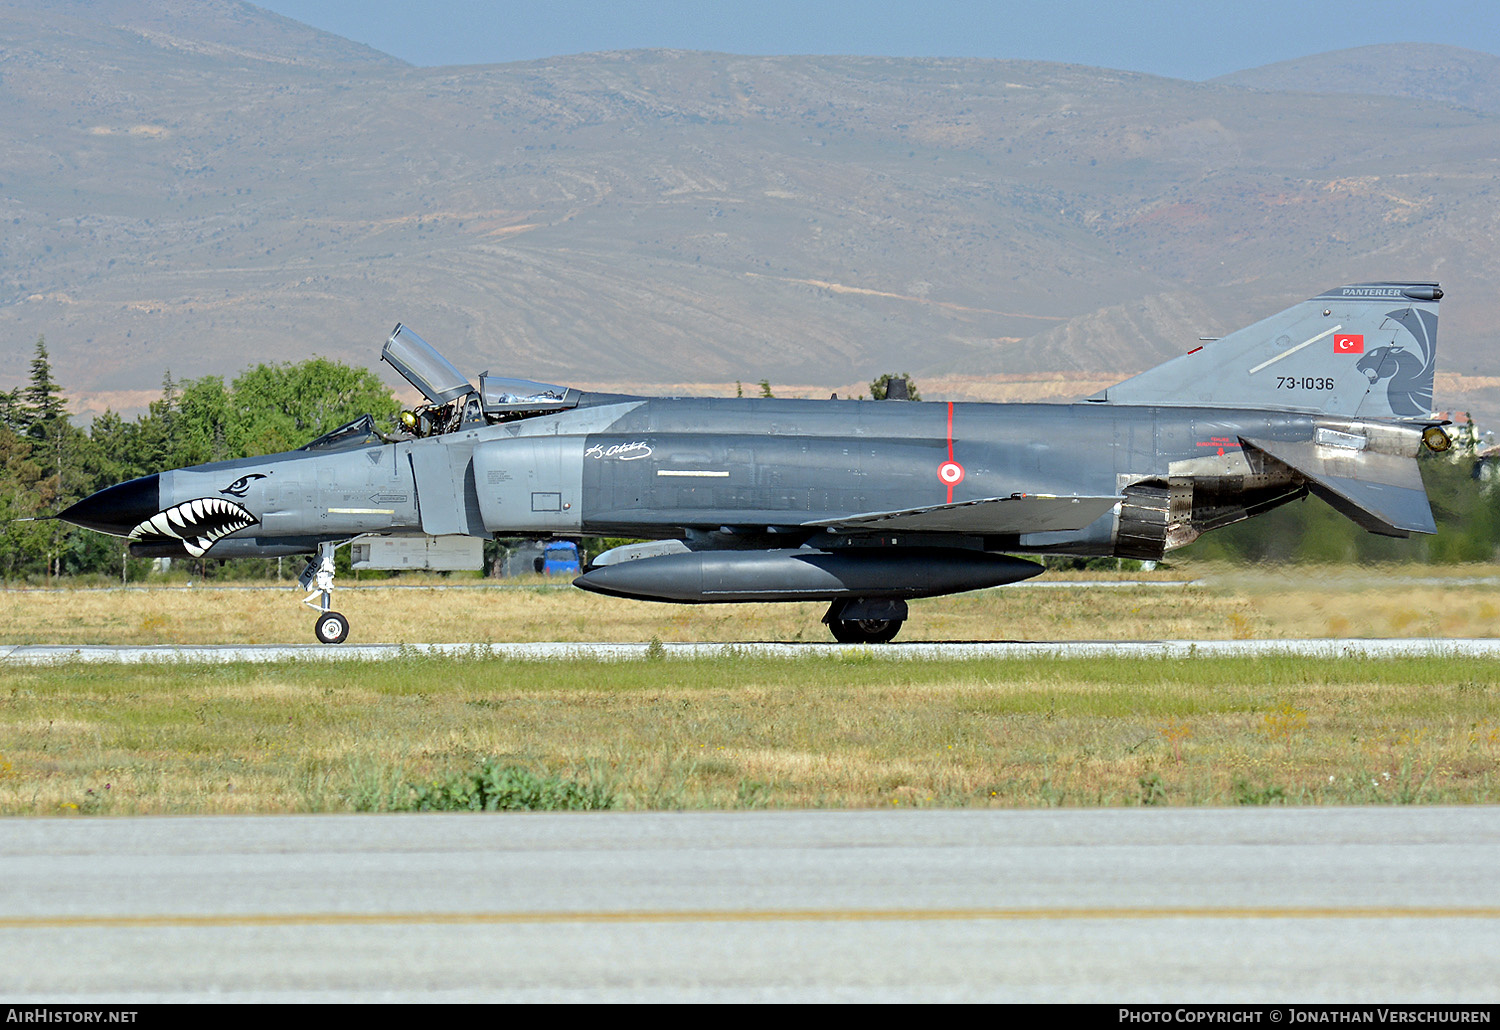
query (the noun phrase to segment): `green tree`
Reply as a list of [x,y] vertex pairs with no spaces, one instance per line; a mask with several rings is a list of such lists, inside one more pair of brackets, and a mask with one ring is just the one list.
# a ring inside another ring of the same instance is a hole
[[887,400],[890,384],[893,380],[902,379],[907,380],[909,400],[918,401],[922,399],[915,383],[907,372],[898,374],[884,373],[871,383],[871,397],[875,400]]
[[228,388],[219,376],[177,381],[165,372],[162,393],[145,414],[129,423],[110,410],[95,419],[87,433],[70,423],[61,387],[53,377],[44,339],[39,339],[28,385],[0,395],[0,572],[7,579],[28,575],[88,572],[116,575],[120,568],[122,542],[105,535],[81,530],[54,520],[32,521],[110,484],[162,470],[291,449],[366,413],[392,421],[400,408],[390,390],[371,372],[323,359],[248,369]]
[[178,403],[177,451],[174,457],[174,467],[199,464],[243,456],[237,438],[236,415],[232,396],[219,376],[207,376],[183,382]]
[[169,370],[164,376],[162,394],[129,432],[123,425],[108,423],[97,428],[112,434],[114,441],[111,451],[120,463],[129,467],[132,476],[167,468],[175,468],[246,456],[239,442],[238,417],[231,396],[220,377],[207,376],[194,380],[174,381]]
[[117,413],[107,409],[103,414],[96,416],[90,427],[89,434],[96,460],[96,489],[145,474],[136,459],[138,424],[125,422]]
[[25,414],[32,426],[40,422],[52,422],[66,417],[66,405],[62,398],[61,388],[53,379],[44,336],[39,336],[35,346],[35,352],[31,367],[30,381],[22,393]]
[[53,532],[53,522],[31,521],[49,512],[56,498],[56,480],[48,476],[45,467],[33,459],[34,442],[6,427],[0,426],[0,508],[0,572],[6,581],[30,573],[43,571]]
[[391,423],[401,408],[390,390],[373,372],[318,357],[296,364],[260,365],[241,374],[232,382],[232,420],[233,438],[228,441],[233,454],[271,453],[293,449],[368,412],[380,423]]
[[178,387],[169,370],[163,374],[162,395],[150,403],[147,414],[138,419],[134,433],[130,434],[128,442],[130,448],[129,459],[136,476],[167,468],[179,467],[174,460],[181,449],[178,438]]
[[[45,475],[39,486],[44,488],[51,506],[38,509],[38,514],[54,514],[57,509],[81,497],[92,485],[81,460],[88,443],[87,435],[70,423],[61,387],[53,377],[44,337],[38,337],[29,382],[21,392],[23,417],[28,423],[26,435],[36,444],[29,457]],[[54,520],[42,524],[47,530],[46,561],[49,576],[62,570],[61,555],[65,549],[74,549],[78,530]]]
[[0,391],[0,426],[21,434],[27,428],[24,408],[19,388],[8,391]]

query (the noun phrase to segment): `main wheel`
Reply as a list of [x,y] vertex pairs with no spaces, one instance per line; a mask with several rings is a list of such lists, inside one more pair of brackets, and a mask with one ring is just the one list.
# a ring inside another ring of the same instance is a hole
[[322,614],[318,619],[315,626],[315,635],[318,641],[325,644],[337,644],[342,643],[346,640],[349,630],[349,623],[343,615],[337,612],[330,611]]
[[834,620],[829,623],[830,629],[836,640],[842,643],[885,643],[891,641],[898,633],[902,625],[902,621],[893,619],[864,619],[860,620]]

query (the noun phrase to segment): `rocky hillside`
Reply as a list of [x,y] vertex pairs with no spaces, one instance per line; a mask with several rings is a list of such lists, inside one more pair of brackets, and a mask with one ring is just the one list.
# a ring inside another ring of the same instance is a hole
[[1437,102],[1492,114],[1500,113],[1500,56],[1434,44],[1388,44],[1366,46],[1301,58],[1238,72],[1215,80],[1220,83],[1274,92],[1345,93],[1400,97]]
[[592,385],[710,390],[769,378],[781,393],[846,390],[884,371],[905,370],[955,396],[1026,396],[1029,381],[1050,399],[1128,374],[1332,285],[1365,279],[1438,278],[1447,291],[1438,404],[1500,411],[1500,355],[1488,337],[1500,311],[1495,249],[1500,122],[1486,98],[1500,81],[1488,55],[1427,47],[1427,65],[1478,76],[1460,107],[1452,90],[1417,97],[1295,90],[1279,79],[1200,83],[1048,63],[625,52],[487,67],[421,69],[231,0],[94,3],[0,2],[0,384],[23,381],[36,337],[43,333],[76,406],[140,407],[169,367],[174,376],[231,375],[250,362],[319,354],[371,365],[392,325],[405,321],[465,368]]

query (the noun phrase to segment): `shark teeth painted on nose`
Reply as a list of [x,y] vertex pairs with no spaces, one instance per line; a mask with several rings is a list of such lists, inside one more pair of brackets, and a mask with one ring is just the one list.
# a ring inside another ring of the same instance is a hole
[[260,522],[241,506],[220,498],[198,498],[177,504],[137,524],[128,535],[129,540],[140,542],[158,542],[166,540],[179,540],[191,556],[200,557],[220,540]]

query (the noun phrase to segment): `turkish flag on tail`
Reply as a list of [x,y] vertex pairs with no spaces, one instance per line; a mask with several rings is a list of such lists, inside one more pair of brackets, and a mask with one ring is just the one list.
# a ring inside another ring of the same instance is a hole
[[1362,334],[1335,334],[1334,339],[1334,353],[1339,354],[1362,354],[1364,350],[1364,338]]

